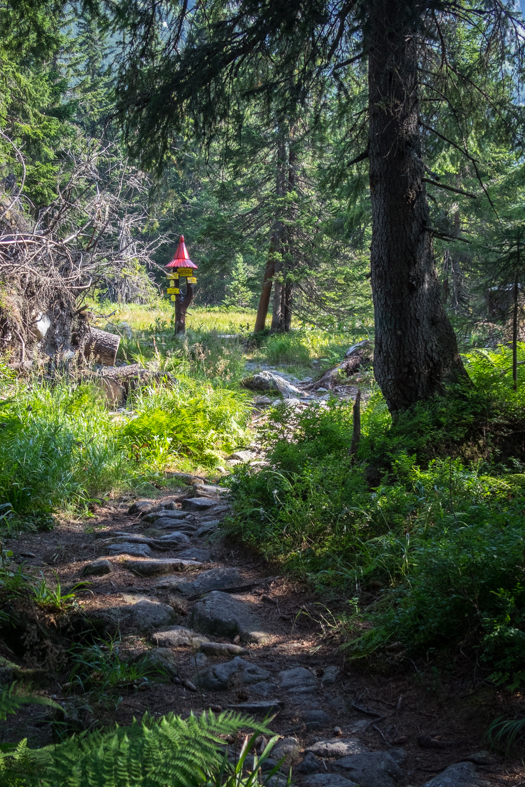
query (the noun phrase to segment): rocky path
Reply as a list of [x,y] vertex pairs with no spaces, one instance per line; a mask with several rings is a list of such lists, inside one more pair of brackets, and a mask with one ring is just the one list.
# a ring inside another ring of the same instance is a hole
[[[346,670],[342,652],[330,644],[330,632],[322,628],[322,611],[316,615],[316,598],[279,575],[271,577],[258,559],[221,536],[220,523],[230,510],[222,490],[196,482],[193,487],[157,500],[137,500],[128,509],[102,510],[93,525],[65,525],[53,532],[11,542],[18,559],[54,569],[65,587],[84,579],[90,583],[80,595],[80,607],[67,621],[76,636],[89,629],[109,641],[119,637],[122,658],[135,659],[145,655],[171,677],[170,682],[146,682],[123,695],[115,719],[124,724],[148,710],[153,715],[233,709],[262,718],[273,715],[272,728],[282,736],[273,753],[273,762],[285,756],[286,770],[293,765],[293,784],[306,787],[463,787],[502,784],[501,769],[492,757],[479,750],[479,735],[464,735],[466,721],[462,720],[462,739],[446,743],[445,737],[454,737],[453,707],[439,710],[439,700],[424,700],[403,674],[397,679],[368,676]],[[72,700],[67,685],[57,681],[53,696],[66,704]]]

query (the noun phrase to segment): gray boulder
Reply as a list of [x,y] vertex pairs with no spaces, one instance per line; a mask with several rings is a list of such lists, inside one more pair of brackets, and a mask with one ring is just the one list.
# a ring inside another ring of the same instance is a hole
[[333,764],[334,769],[340,772],[346,777],[357,782],[362,787],[396,787],[404,783],[405,775],[399,765],[396,749],[389,752],[380,751],[357,754],[336,760]]
[[189,596],[201,593],[205,593],[213,589],[218,589],[230,587],[234,587],[240,583],[240,573],[238,568],[230,568],[226,567],[222,568],[211,569],[200,574],[193,580],[187,580],[181,579],[171,586],[176,590],[184,595]]
[[135,559],[127,559],[123,560],[124,567],[137,574],[143,576],[154,576],[179,571],[186,571],[191,569],[200,567],[201,563],[197,561],[183,558],[180,554],[178,558],[146,559],[141,560]]
[[194,676],[194,681],[198,683],[202,689],[213,691],[220,691],[228,689],[233,685],[249,685],[263,680],[270,676],[269,672],[256,666],[240,657],[236,657],[229,662],[212,666],[205,672]]
[[291,669],[285,670],[279,673],[281,687],[287,691],[299,694],[312,693],[317,687],[317,679],[308,669],[301,667],[297,667]]
[[470,762],[463,762],[449,766],[443,772],[426,783],[423,787],[481,787],[486,784],[491,784],[477,775],[475,765]]
[[202,498],[198,497],[199,498],[189,498],[185,499],[182,503],[182,509],[185,511],[195,512],[196,513],[200,512],[205,511],[217,504],[217,500],[207,498],[203,497]]
[[128,555],[134,557],[144,557],[144,558],[152,556],[152,552],[149,546],[144,543],[138,543],[125,542],[121,543],[111,544],[105,547],[106,552],[112,555]]
[[282,739],[277,743],[272,751],[272,758],[277,761],[283,760],[285,765],[287,765],[297,758],[301,751],[301,747],[298,741],[294,738],[289,737]]
[[226,637],[234,639],[238,634],[242,642],[251,642],[264,643],[269,639],[262,623],[253,611],[253,605],[234,596],[218,591],[212,591],[194,606],[191,615],[191,625],[196,629],[208,634]]
[[177,546],[186,546],[190,544],[190,538],[185,534],[179,531],[175,531],[161,536],[157,539],[160,544],[163,544]]
[[136,501],[130,506],[128,510],[128,514],[132,515],[137,514],[144,514],[149,512],[155,505],[155,504],[152,500],[142,499]]
[[322,768],[322,761],[317,759],[313,753],[308,752],[302,761],[297,768],[297,771],[302,774],[309,774],[318,773]]
[[206,638],[192,630],[181,626],[175,625],[160,631],[156,631],[151,635],[151,639],[154,643],[162,648],[185,647],[190,647],[196,650],[203,644],[207,642]]
[[99,623],[113,630],[120,628],[127,628],[141,633],[145,633],[161,626],[166,626],[175,622],[175,612],[170,606],[148,598],[129,594],[123,594],[123,604],[99,609],[91,613],[84,613],[95,625]]
[[85,576],[100,576],[108,574],[112,572],[112,565],[110,561],[106,559],[100,558],[84,566],[82,573]]
[[340,757],[347,757],[362,754],[369,751],[368,748],[357,739],[350,739],[335,738],[318,741],[307,747],[307,751],[311,752],[318,757],[325,757],[329,758]]

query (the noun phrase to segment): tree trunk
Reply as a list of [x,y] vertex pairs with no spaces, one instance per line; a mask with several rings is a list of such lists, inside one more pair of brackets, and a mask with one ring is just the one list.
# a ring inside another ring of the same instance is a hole
[[269,307],[273,278],[275,271],[275,249],[276,241],[274,228],[270,242],[270,246],[263,279],[262,289],[259,302],[254,329],[254,334],[264,330]]
[[83,348],[83,353],[86,359],[91,360],[102,365],[110,366],[114,366],[118,349],[120,342],[120,337],[114,334],[109,333],[90,326]]
[[512,356],[513,360],[512,365],[514,390],[517,391],[518,387],[517,368],[518,364],[517,355],[518,329],[519,292],[519,280],[520,258],[520,240],[518,236],[517,245],[517,260],[513,291],[513,313],[512,336]]
[[441,300],[439,283],[434,262],[428,205],[424,186],[419,127],[417,72],[418,56],[415,24],[419,11],[414,0],[370,0],[369,79],[369,152],[372,217],[371,275],[375,315],[375,345],[374,368],[377,381],[392,412],[403,410],[441,390],[444,383],[467,376],[458,351],[455,335]]
[[275,260],[273,282],[273,305],[271,330],[277,332],[282,330],[282,286],[281,275],[283,264],[282,256],[283,248],[283,201],[286,191],[286,147],[284,133],[281,133],[279,140],[277,156],[276,186],[277,208],[277,213],[276,226],[274,235],[275,241],[275,251],[278,253]]

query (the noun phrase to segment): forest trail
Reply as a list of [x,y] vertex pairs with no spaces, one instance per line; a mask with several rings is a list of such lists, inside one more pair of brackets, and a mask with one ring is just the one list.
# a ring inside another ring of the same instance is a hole
[[[220,521],[228,514],[228,502],[217,488],[197,485],[176,495],[100,508],[90,525],[64,523],[51,532],[11,539],[16,559],[39,567],[51,581],[54,572],[66,590],[83,581],[91,583],[78,592],[79,608],[70,616],[65,630],[58,616],[54,627],[73,640],[92,630],[109,641],[118,636],[120,658],[132,660],[145,654],[171,674],[171,682],[140,681],[124,689],[118,707],[93,715],[85,701],[59,676],[47,690],[86,728],[101,723],[129,724],[147,711],[155,716],[231,708],[255,714],[256,719],[275,714],[271,728],[282,737],[275,750],[274,759],[287,755],[287,762],[293,765],[293,783],[307,787],[396,787],[400,786],[465,787],[515,783],[516,774],[505,775],[495,756],[483,752],[479,708],[446,689],[427,686],[400,669],[395,676],[370,675],[349,668],[330,628],[328,611],[313,592],[281,576],[272,575],[257,556],[220,535]],[[46,709],[32,708],[22,714],[26,735],[35,734],[44,744]]]

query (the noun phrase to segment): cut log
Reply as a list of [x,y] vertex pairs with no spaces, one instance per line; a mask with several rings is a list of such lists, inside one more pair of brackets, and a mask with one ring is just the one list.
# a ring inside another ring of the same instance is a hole
[[120,337],[102,330],[90,326],[84,345],[83,352],[86,359],[107,366],[114,366],[120,342]]

